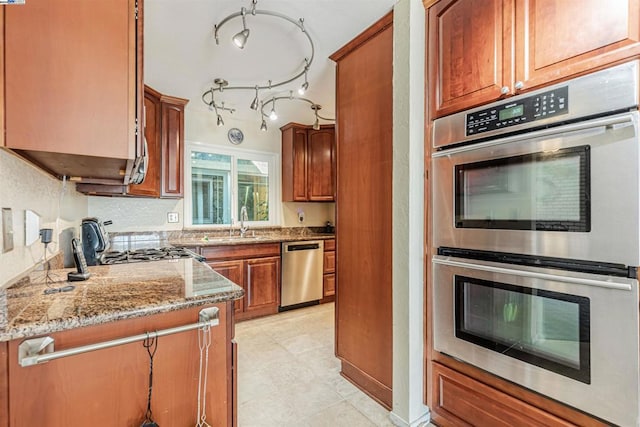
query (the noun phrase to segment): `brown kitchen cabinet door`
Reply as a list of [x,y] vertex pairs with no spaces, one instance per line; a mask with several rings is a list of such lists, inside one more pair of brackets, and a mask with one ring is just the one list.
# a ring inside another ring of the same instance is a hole
[[281,128],[282,134],[282,200],[286,202],[329,201],[335,201],[335,129],[333,125],[322,125],[319,130],[315,130],[310,126],[294,123],[289,123]]
[[[103,173],[105,159],[134,159],[139,139],[136,135],[136,119],[141,108],[136,101],[142,98],[142,87],[138,83],[142,73],[142,52],[137,52],[136,31],[141,23],[136,22],[136,0],[91,1],[73,0],[38,0],[18,6],[4,7],[5,20],[6,136],[6,147],[18,150],[27,150],[33,158],[61,175],[68,169],[86,176],[99,178]],[[82,157],[52,157],[51,152]],[[65,167],[73,158],[76,163]],[[79,164],[80,159],[87,165]]]
[[8,411],[9,407],[9,395],[8,372],[8,342],[0,342],[0,427],[8,427],[9,425]]
[[335,185],[335,131],[333,127],[329,127],[318,130],[308,129],[307,154],[308,161],[307,172],[307,192],[309,201],[334,201]]
[[184,142],[184,109],[188,100],[164,96],[162,100],[162,133],[161,137],[162,145],[162,168],[161,179],[162,183],[161,192],[161,198],[179,198],[183,197],[183,182]]
[[516,71],[514,79],[522,82],[523,90],[590,71],[621,60],[640,54],[640,0],[603,1],[599,0],[566,1],[550,0],[521,0],[516,2],[515,13],[516,30],[515,35]]
[[[9,415],[11,427],[125,426],[139,426],[144,419],[147,402],[149,371],[149,357],[141,341],[62,358],[35,366],[21,367],[17,362],[18,347],[22,340],[9,341]],[[198,393],[199,349],[198,331],[193,330],[160,337],[154,361],[152,408],[155,421],[161,426],[178,426],[193,425],[197,413]],[[213,427],[227,427],[231,425],[232,390],[232,352],[231,348],[232,328],[228,314],[230,303],[215,304],[219,309],[219,325],[212,327],[207,378],[206,406],[207,420]],[[113,322],[50,334],[55,340],[56,351],[198,322],[198,313],[203,306],[155,315]]]
[[244,261],[240,260],[235,260],[233,261],[222,261],[208,262],[208,264],[212,269],[241,287],[245,288],[245,296],[241,299],[236,300],[234,303],[234,311],[237,316],[244,311],[244,301],[246,298],[246,289],[244,285]]
[[336,295],[335,294],[336,282],[335,277],[336,277],[334,273],[330,273],[332,274],[325,274],[323,277],[323,297],[325,298]]
[[511,81],[511,43],[510,38],[502,36],[509,25],[511,2],[500,0],[446,0],[438,3],[428,10],[428,28],[429,88],[432,116],[441,116],[495,100],[501,96],[503,88]]
[[297,127],[292,125],[287,125],[281,128],[282,134],[282,195],[283,201],[307,201],[307,133],[306,128]]
[[262,258],[250,259],[245,261],[245,288],[246,292],[245,301],[245,312],[250,313],[254,312],[259,313],[277,313],[279,304],[280,262],[280,257]]
[[336,276],[339,281],[336,291],[336,355],[341,360],[342,374],[387,408],[392,406],[392,244],[392,200],[393,60],[393,15],[389,14],[330,57],[336,62],[336,104],[338,137],[337,146],[337,182],[336,223],[338,227]]
[[147,196],[156,198],[160,196],[161,150],[161,143],[160,139],[161,131],[161,109],[160,100],[161,94],[150,88],[145,85],[144,96],[143,125],[148,158],[148,163],[147,172],[143,183],[129,186],[127,193],[133,195]]

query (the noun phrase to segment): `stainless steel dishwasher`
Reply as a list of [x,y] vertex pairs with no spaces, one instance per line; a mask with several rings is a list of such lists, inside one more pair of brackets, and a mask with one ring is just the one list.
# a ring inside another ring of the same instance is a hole
[[288,242],[282,243],[282,265],[281,288],[281,299],[280,310],[285,310],[315,303],[323,297],[323,261],[324,241],[305,241],[303,242]]

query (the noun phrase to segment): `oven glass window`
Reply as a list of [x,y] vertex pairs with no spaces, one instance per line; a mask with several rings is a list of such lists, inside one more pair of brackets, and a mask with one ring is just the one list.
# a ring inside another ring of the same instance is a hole
[[461,276],[455,276],[455,323],[456,337],[506,355],[549,370],[584,383],[590,384],[590,343],[589,298],[511,285]]
[[589,145],[564,149],[530,154],[459,165],[455,166],[456,195],[455,200],[456,228],[475,228],[582,232],[590,232],[590,198]]

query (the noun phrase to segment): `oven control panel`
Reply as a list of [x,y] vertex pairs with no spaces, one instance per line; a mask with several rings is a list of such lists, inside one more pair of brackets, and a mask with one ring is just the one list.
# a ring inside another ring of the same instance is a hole
[[485,109],[472,112],[466,115],[466,136],[473,135],[518,125],[524,123],[543,119],[568,113],[568,86],[563,86],[551,90],[527,97],[521,98],[517,101],[506,102],[500,105]]

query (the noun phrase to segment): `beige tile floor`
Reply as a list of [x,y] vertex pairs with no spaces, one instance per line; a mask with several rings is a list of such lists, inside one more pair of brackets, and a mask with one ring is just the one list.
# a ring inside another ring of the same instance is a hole
[[355,427],[381,427],[394,426],[389,417],[389,412],[339,375],[340,364],[334,355],[334,304],[325,304],[291,311],[267,317],[238,323],[236,327],[236,338],[238,345],[238,427],[270,426]]

